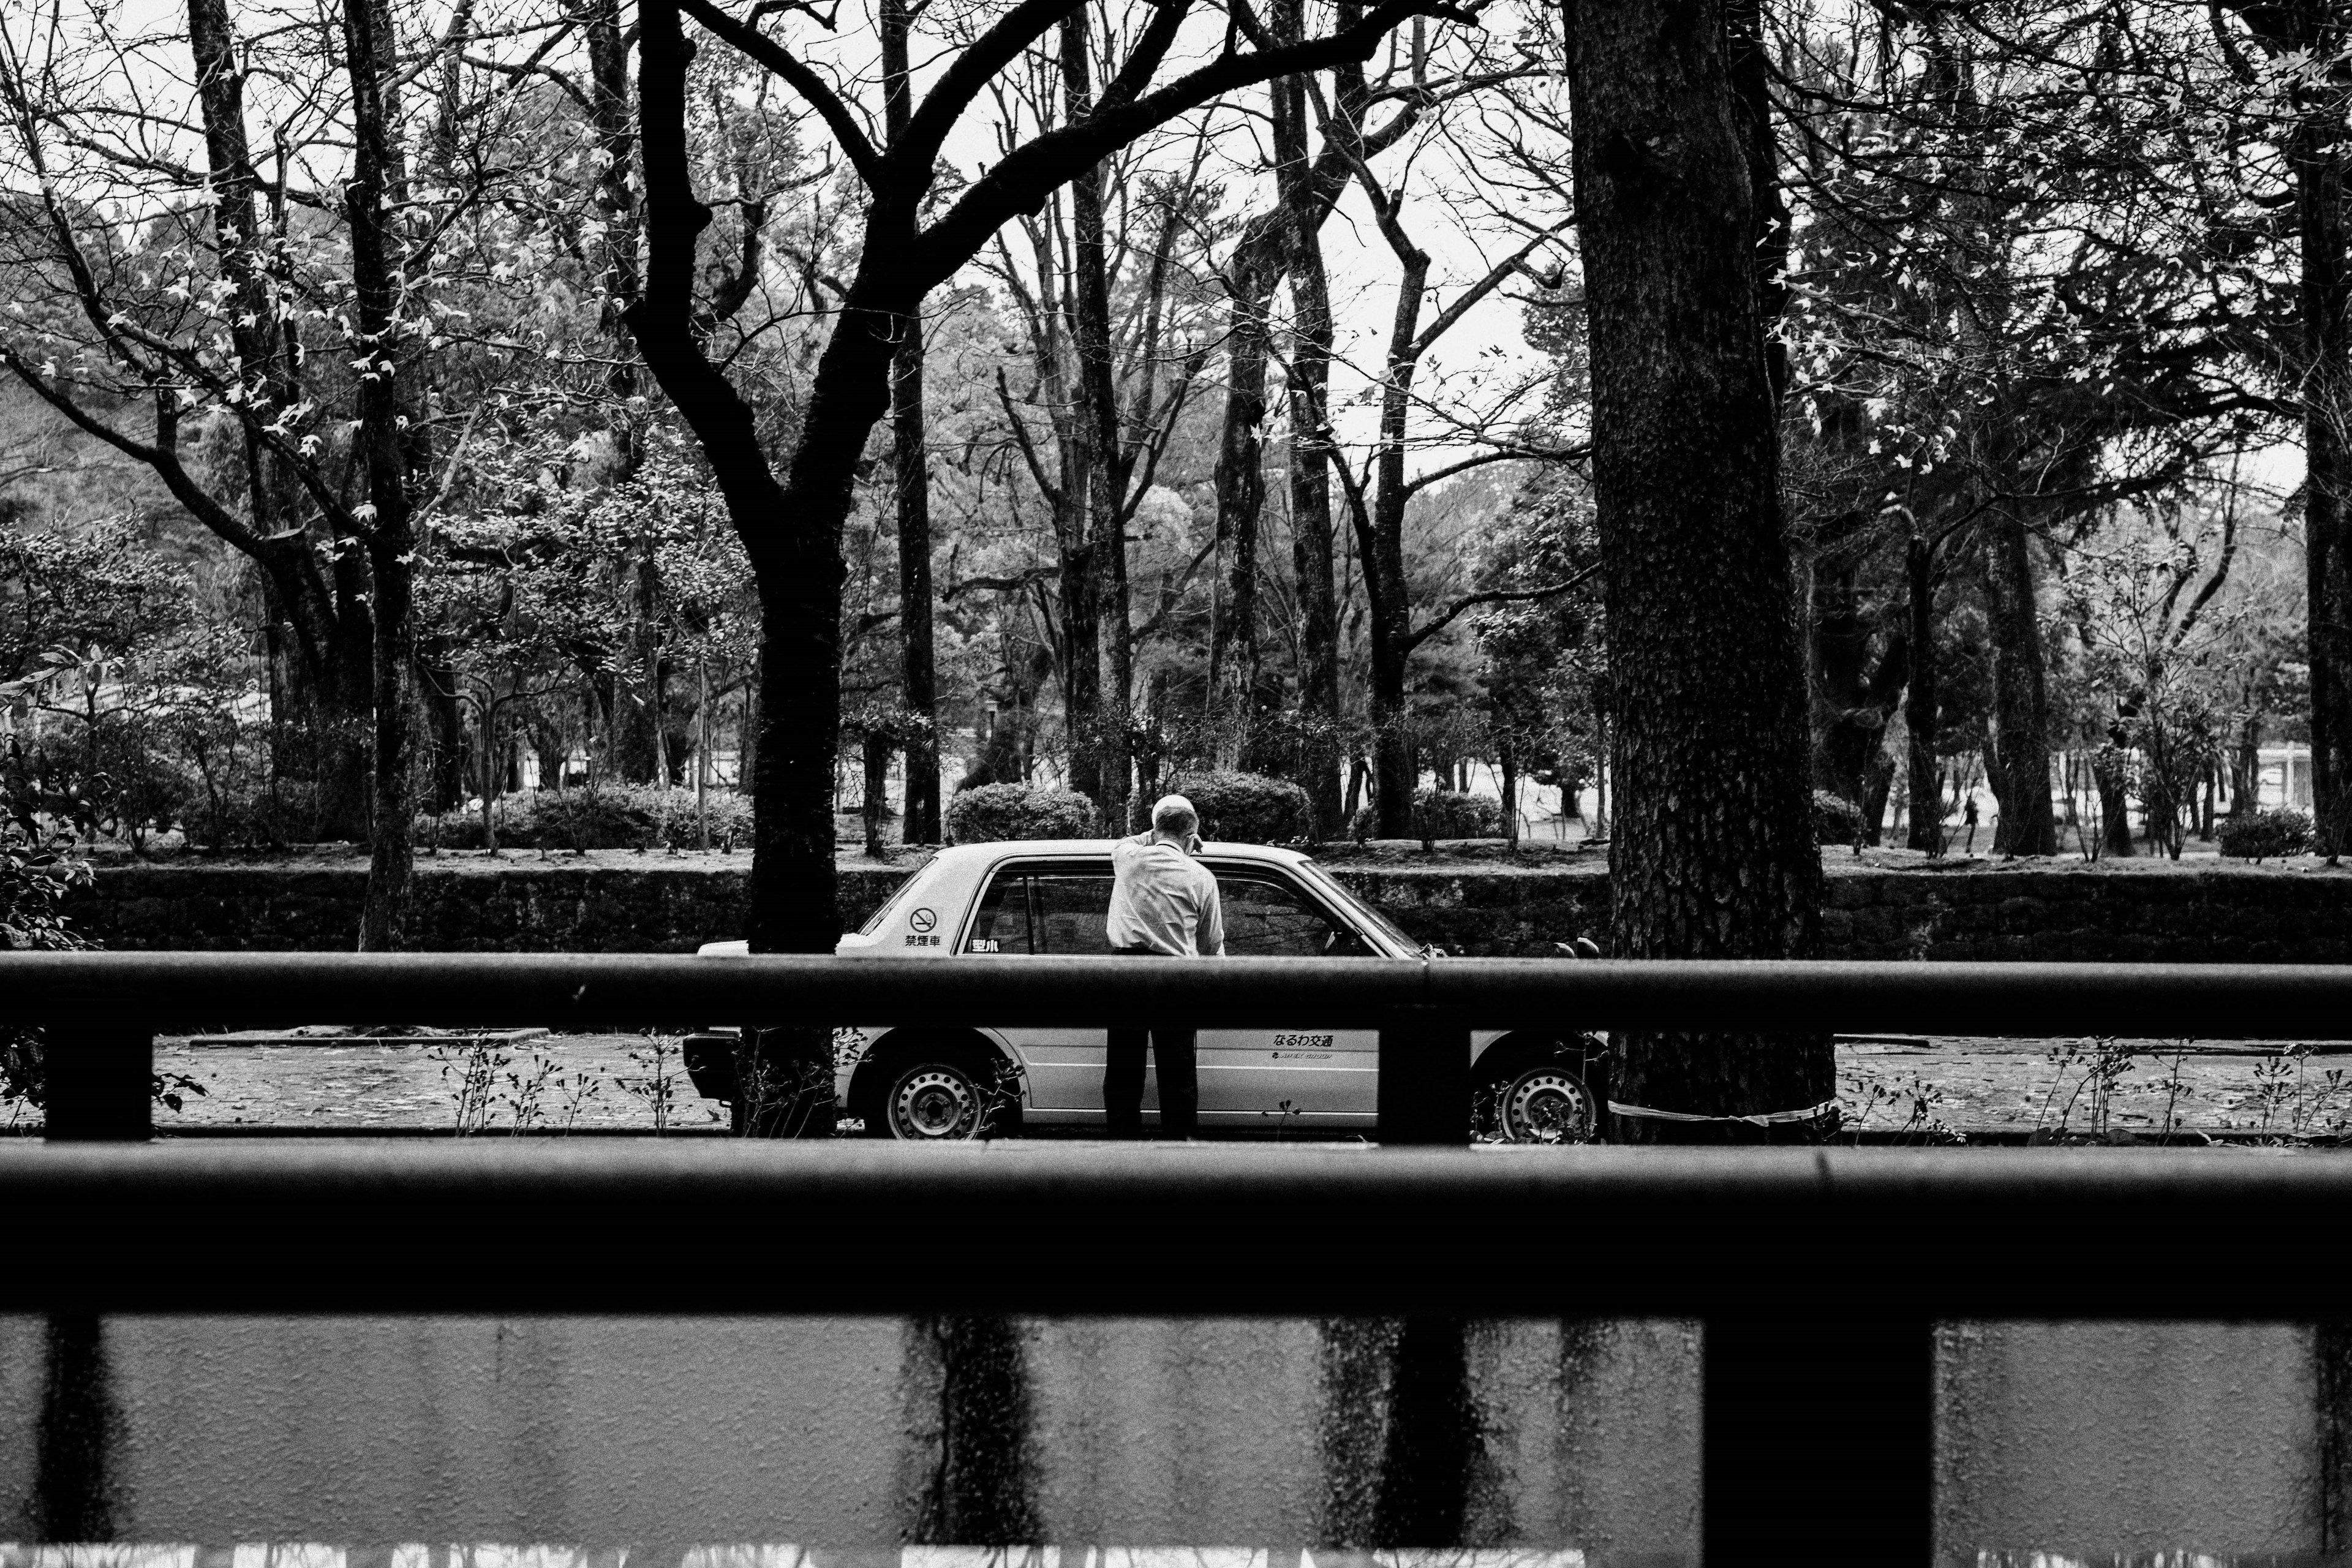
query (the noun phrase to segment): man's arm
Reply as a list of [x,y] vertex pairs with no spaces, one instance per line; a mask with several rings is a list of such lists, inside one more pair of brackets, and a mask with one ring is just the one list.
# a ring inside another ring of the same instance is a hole
[[1213,878],[1197,926],[1196,947],[1202,956],[1223,956],[1223,932],[1222,921],[1221,896]]

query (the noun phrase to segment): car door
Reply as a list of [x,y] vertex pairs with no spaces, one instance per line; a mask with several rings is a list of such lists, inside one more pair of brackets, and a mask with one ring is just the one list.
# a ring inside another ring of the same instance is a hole
[[[1213,1056],[1224,1065],[1226,1121],[1326,1130],[1372,1127],[1377,1121],[1378,1031],[1306,1026],[1202,1032],[1204,1117],[1208,1109],[1206,1064]],[[1227,953],[1234,956],[1321,958],[1366,955],[1370,951],[1361,935],[1294,879],[1268,867],[1212,864],[1218,880]]]
[[[1109,956],[1106,926],[1113,879],[1108,862],[1033,863],[1025,868],[1030,927],[1036,953],[1054,956]],[[1063,1121],[1099,1122],[1103,1115],[1102,1080],[1107,1047],[1107,1028],[1047,1028],[1032,1026],[1011,1031],[1015,1046],[1031,1068],[1034,1106]],[[1146,1114],[1157,1114],[1156,1081],[1148,1078],[1143,1104]]]
[[[1021,1059],[1027,1079],[1029,1096],[1027,1111],[1047,1121],[1069,1119],[1055,1113],[1092,1110],[1099,1115],[1103,1038],[1100,1031],[1009,1027],[1001,1030]],[[958,950],[960,956],[979,959],[1047,952],[1046,925],[1036,911],[1032,864],[1014,862],[992,870],[973,910]],[[1069,928],[1066,919],[1061,926],[1067,945]]]
[[[1115,881],[1108,863],[1032,864],[1028,868],[1032,931],[1037,952],[1056,956],[1094,957],[1112,954],[1106,924]],[[1054,1082],[1049,1109],[1076,1113],[1076,1120],[1098,1120],[1102,1112],[1101,1087],[1108,1030],[1029,1029],[1017,1033],[1015,1042],[1040,1079]],[[1255,1037],[1227,1031],[1201,1033],[1195,1047],[1201,1116],[1204,1123],[1227,1125],[1258,1121],[1263,1089],[1263,1045]],[[1158,1115],[1157,1058],[1149,1063],[1143,1107],[1148,1121]],[[1138,1017],[1116,1022],[1143,1026],[1159,1020]]]

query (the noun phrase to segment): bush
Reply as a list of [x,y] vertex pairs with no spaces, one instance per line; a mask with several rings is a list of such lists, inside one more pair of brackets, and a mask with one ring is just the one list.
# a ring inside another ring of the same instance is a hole
[[[1412,823],[1414,835],[1427,840],[1441,838],[1495,838],[1502,837],[1502,808],[1499,801],[1491,798],[1423,787],[1415,793]],[[1370,837],[1378,829],[1377,805],[1368,803],[1359,812],[1349,826],[1350,837],[1361,840]]]
[[1075,838],[1092,835],[1096,819],[1096,806],[1088,797],[1075,791],[1036,788],[1016,784],[993,784],[961,790],[951,798],[945,810],[945,825],[950,842],[960,844],[1029,839]]
[[1825,790],[1814,790],[1812,796],[1812,822],[1815,839],[1818,845],[1852,845],[1861,832],[1862,812],[1855,804]]
[[2313,821],[2307,814],[2289,809],[2262,811],[2225,819],[2219,828],[2219,846],[2221,855],[2259,861],[2266,858],[2284,858],[2305,851],[2313,840]]
[[[684,847],[696,843],[695,792],[691,788],[646,785],[603,785],[556,792],[544,790],[503,795],[492,803],[491,816],[500,848],[579,850],[656,847],[665,843]],[[417,846],[477,850],[484,847],[481,809],[476,805],[418,818],[415,828]],[[732,792],[712,791],[707,798],[713,847],[750,842],[753,803]]]
[[1311,805],[1304,789],[1292,782],[1235,770],[1176,774],[1168,781],[1165,792],[1187,796],[1201,816],[1200,834],[1205,839],[1229,842],[1278,844],[1306,839],[1311,832]]
[[1499,800],[1424,787],[1415,793],[1414,820],[1421,836],[1426,838],[1487,838],[1502,837],[1502,816]]

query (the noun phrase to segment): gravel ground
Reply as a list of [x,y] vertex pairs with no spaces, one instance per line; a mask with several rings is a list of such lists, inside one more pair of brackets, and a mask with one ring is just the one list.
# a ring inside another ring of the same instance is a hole
[[[2201,1131],[2342,1131],[2352,1116],[2352,1047],[2334,1047],[2298,1059],[2273,1043],[2177,1047],[2174,1042],[2111,1042],[2104,1058],[2091,1042],[2007,1039],[1964,1042],[1885,1041],[1841,1045],[1838,1084],[1849,1125],[1885,1130],[1937,1123],[1958,1132],[2047,1128],[2156,1130],[2169,1124]],[[265,1125],[312,1128],[453,1128],[467,1080],[467,1052],[448,1047],[370,1040],[331,1045],[218,1046],[198,1039],[158,1040],[157,1070],[194,1079],[207,1092],[184,1095],[182,1111],[158,1110],[159,1129]],[[503,1044],[476,1064],[468,1114],[479,1125],[502,1131],[515,1124],[518,1105],[536,1126],[652,1130],[661,1081],[669,1082],[668,1126],[686,1129],[713,1125],[716,1107],[695,1097],[671,1042],[631,1035],[546,1036]]]

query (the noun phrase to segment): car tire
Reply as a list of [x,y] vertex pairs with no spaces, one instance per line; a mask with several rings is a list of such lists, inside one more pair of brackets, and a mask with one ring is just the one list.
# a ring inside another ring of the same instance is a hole
[[991,1116],[991,1090],[982,1074],[970,1062],[959,1058],[927,1056],[901,1065],[888,1075],[880,1099],[879,1116],[869,1121],[869,1131],[878,1121],[878,1135],[905,1141],[924,1142],[973,1141],[987,1135]]
[[1522,1060],[1486,1079],[1478,1089],[1481,1131],[1501,1142],[1522,1143],[1568,1143],[1590,1142],[1595,1137],[1599,1122],[1597,1100],[1570,1058],[1563,1054]]

